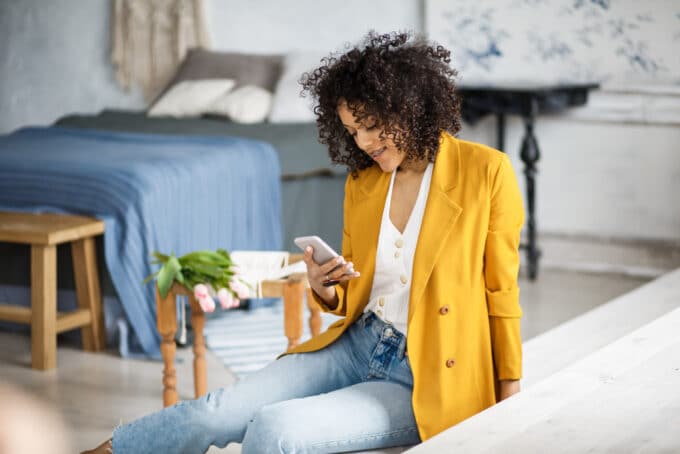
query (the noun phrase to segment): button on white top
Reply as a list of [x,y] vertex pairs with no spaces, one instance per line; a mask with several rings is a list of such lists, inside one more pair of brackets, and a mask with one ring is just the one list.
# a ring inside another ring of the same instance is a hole
[[392,329],[407,334],[407,324],[409,308],[409,297],[414,256],[432,180],[433,164],[429,163],[421,182],[417,198],[405,228],[401,231],[395,227],[389,216],[392,194],[396,171],[392,175],[383,210],[375,262],[375,268],[369,301],[364,311],[372,311],[381,319],[393,325]]

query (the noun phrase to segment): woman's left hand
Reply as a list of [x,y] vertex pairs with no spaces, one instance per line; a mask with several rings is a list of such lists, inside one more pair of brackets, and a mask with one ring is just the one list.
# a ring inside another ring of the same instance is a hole
[[500,399],[501,401],[519,392],[520,388],[519,380],[500,380]]

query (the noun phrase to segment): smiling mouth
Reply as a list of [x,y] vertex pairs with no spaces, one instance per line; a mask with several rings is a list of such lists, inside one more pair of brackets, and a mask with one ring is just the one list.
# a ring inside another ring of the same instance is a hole
[[381,155],[385,150],[385,147],[381,147],[381,148],[370,153],[371,158],[375,159]]

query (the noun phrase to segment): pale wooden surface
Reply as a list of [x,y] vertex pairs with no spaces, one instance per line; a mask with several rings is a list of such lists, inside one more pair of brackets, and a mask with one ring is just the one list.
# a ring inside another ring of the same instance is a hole
[[40,214],[7,212],[0,211],[0,241],[24,244],[54,245],[94,236],[104,233],[104,222],[93,218],[81,216],[45,213]]
[[32,348],[32,368],[44,370],[56,367],[56,337],[57,333],[56,326],[57,315],[56,294],[56,246],[52,245],[47,246],[35,245],[31,247],[31,326]]
[[602,305],[528,340],[523,346],[523,373],[522,386],[526,388],[533,385],[584,357],[588,354],[599,349],[629,333],[635,329],[660,317],[676,308],[680,303],[680,269],[620,296]]
[[[103,314],[97,264],[95,242],[93,237],[87,237],[76,240],[71,243],[77,298],[81,313],[89,314],[89,319],[82,319],[69,327],[69,329],[78,326],[83,326],[81,331],[84,349],[88,351],[99,351],[105,346],[105,335],[103,321]],[[74,321],[78,316],[78,310],[73,315]],[[58,326],[57,332],[61,332]]]
[[205,315],[198,302],[193,294],[189,294],[189,299],[191,311],[191,323],[194,330],[193,352],[194,356],[193,362],[194,380],[194,386],[195,396],[198,397],[207,393],[207,375],[205,353],[206,355],[206,348],[204,335],[205,319]]
[[164,299],[156,287],[157,321],[157,328],[161,337],[160,349],[162,356],[164,365],[162,382],[163,386],[163,405],[166,407],[172,405],[178,401],[178,396],[176,388],[177,381],[175,367],[175,356],[176,352],[175,335],[177,328],[176,303],[176,293],[170,290]]
[[[79,216],[56,214],[39,214],[0,212],[0,241],[31,245],[31,308],[19,308],[9,305],[0,305],[0,320],[31,324],[32,340],[32,368],[43,370],[55,368],[57,364],[57,352],[56,335],[61,332],[81,327],[84,350],[97,351],[104,347],[103,317],[95,248],[93,236],[104,232],[104,223],[96,219]],[[56,245],[65,242],[72,242],[72,252],[79,309],[70,313],[58,313],[56,297],[57,290]]]

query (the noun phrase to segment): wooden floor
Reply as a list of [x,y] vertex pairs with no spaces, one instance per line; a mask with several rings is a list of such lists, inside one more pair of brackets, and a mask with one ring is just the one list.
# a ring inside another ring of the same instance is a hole
[[[160,362],[122,359],[113,353],[88,354],[75,346],[59,344],[57,370],[45,372],[30,369],[30,337],[0,331],[0,382],[20,387],[56,410],[62,417],[69,431],[73,453],[92,447],[109,436],[114,426],[161,408],[161,389],[160,382],[162,366]],[[525,340],[535,336],[643,284],[647,280],[625,276],[586,274],[545,270],[535,283],[520,281],[523,312],[522,329]],[[191,353],[187,350],[178,350],[178,358],[185,360],[177,366],[179,399],[192,398]],[[213,389],[230,383],[235,379],[212,354],[208,354],[208,388]],[[209,452],[239,453],[238,444],[221,451],[214,449]]]

